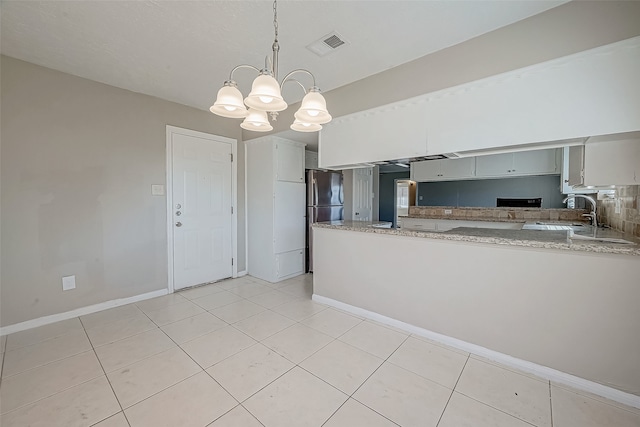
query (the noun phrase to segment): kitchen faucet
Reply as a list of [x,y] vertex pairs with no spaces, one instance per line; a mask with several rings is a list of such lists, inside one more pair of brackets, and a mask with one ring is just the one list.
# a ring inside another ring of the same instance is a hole
[[579,194],[574,194],[567,196],[563,201],[563,203],[567,203],[568,200],[572,198],[582,198],[587,200],[592,203],[593,208],[590,214],[583,214],[582,216],[591,218],[592,222],[592,224],[596,229],[598,225],[596,217],[596,201],[591,197]]

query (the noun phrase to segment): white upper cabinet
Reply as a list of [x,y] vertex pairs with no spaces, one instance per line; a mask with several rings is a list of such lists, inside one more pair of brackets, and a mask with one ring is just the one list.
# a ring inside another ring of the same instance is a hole
[[583,146],[571,147],[569,155],[569,185],[579,187],[593,186],[598,187],[613,185],[640,185],[640,132],[634,132],[615,135],[602,136],[589,138]]
[[325,125],[319,136],[319,167],[333,169],[349,168],[368,163],[387,160],[403,159],[425,155],[427,150],[426,105],[426,100],[422,98],[404,101],[377,108],[340,117]]
[[305,156],[305,152],[304,148],[299,146],[288,143],[281,143],[275,142],[274,161],[276,165],[276,179],[279,181],[284,181],[304,183]]
[[631,39],[451,88],[428,95],[429,154],[460,152],[518,145],[537,144],[590,136],[640,130],[640,85],[637,80],[640,73],[640,36]]
[[475,175],[475,158],[462,158],[460,159],[446,159],[417,162],[411,163],[411,179],[418,182],[433,181],[441,181],[463,179],[473,178]]
[[305,150],[305,169],[318,169],[318,153],[307,150]]
[[481,177],[525,176],[532,175],[561,174],[561,155],[558,149],[548,149],[546,150],[537,150],[482,156],[476,157],[476,176]]

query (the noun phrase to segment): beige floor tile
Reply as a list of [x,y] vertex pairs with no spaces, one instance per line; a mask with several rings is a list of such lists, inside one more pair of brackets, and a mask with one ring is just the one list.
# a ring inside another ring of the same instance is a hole
[[147,316],[158,326],[162,326],[204,313],[206,311],[194,303],[187,301],[171,305],[167,307],[146,312]]
[[141,310],[134,304],[125,305],[105,310],[79,317],[85,329],[90,329],[96,326],[123,319],[141,314]]
[[393,421],[403,426],[435,426],[443,411],[451,394],[451,390],[408,371],[388,363],[384,363],[365,383],[353,396],[353,398]]
[[5,427],[71,427],[90,426],[120,411],[120,407],[105,376],[103,376],[66,390],[32,404],[0,416],[0,426]]
[[180,345],[199,365],[205,369],[253,345],[256,341],[243,333],[230,326],[225,327],[217,330]]
[[636,427],[640,426],[640,414],[622,409],[582,395],[555,386],[551,387],[551,401],[553,409],[553,427]]
[[78,318],[75,318],[66,320],[12,334],[7,337],[6,350],[7,351],[13,350],[30,345],[36,344],[46,340],[60,336],[72,331],[82,330],[83,327]]
[[93,346],[98,347],[154,329],[157,327],[144,313],[138,315],[96,326],[86,331]]
[[287,281],[282,281],[274,283],[262,280],[258,278],[251,277],[251,280],[256,283],[262,284],[271,288],[272,289],[278,289],[288,285]]
[[293,296],[295,297],[310,298],[312,294],[312,285],[297,281],[297,282],[278,288],[279,291]]
[[560,388],[570,392],[576,393],[588,398],[590,398],[615,407],[640,415],[640,408],[632,407],[619,402],[614,401],[598,395],[582,390],[576,389],[570,386],[563,384],[557,383],[552,381],[550,386]]
[[272,291],[270,287],[263,285],[251,282],[230,288],[229,291],[244,298],[247,298],[263,294]]
[[340,336],[358,324],[362,322],[362,320],[331,308],[329,308],[316,314],[301,322],[305,325],[324,333],[335,338]]
[[93,427],[129,427],[129,423],[127,422],[126,418],[123,413],[124,412],[120,412],[94,425]]
[[228,323],[235,323],[267,310],[263,307],[247,300],[242,300],[222,307],[217,308],[210,311],[213,314]]
[[262,343],[296,364],[301,362],[326,345],[333,340],[333,338],[300,324],[296,324],[284,330],[263,340]]
[[201,286],[179,291],[177,294],[191,300],[226,290],[217,284],[211,284],[209,285]]
[[388,361],[394,364],[424,377],[448,388],[453,389],[463,369],[468,357],[463,355],[429,343],[410,337],[391,355]]
[[196,304],[206,310],[212,310],[216,308],[224,306],[242,300],[242,297],[232,293],[225,290],[225,291],[220,292],[208,295],[198,298],[191,300]]
[[160,329],[155,329],[103,346],[96,348],[95,351],[105,371],[108,373],[126,366],[174,347],[175,343],[165,334]]
[[240,402],[245,400],[292,368],[294,364],[268,348],[259,343],[238,353],[207,369],[208,373],[217,381],[234,397]]
[[398,425],[396,424],[358,402],[353,399],[349,399],[322,427],[354,427],[358,426],[375,427],[394,427]]
[[255,281],[250,279],[247,275],[242,277],[233,279],[226,280],[219,282],[219,286],[225,289],[226,290],[232,289],[242,285],[253,283],[255,283]]
[[316,427],[321,425],[347,400],[347,396],[314,376],[301,369],[296,367],[260,391],[244,402],[243,406],[250,412],[263,424],[267,427]]
[[454,347],[449,346],[440,342],[419,335],[413,334],[411,334],[411,337],[431,344],[439,346],[449,350],[466,356],[470,356],[470,353],[459,349]]
[[543,378],[527,372],[518,369],[510,366],[504,365],[500,363],[484,357],[475,354],[471,354],[470,357],[474,359],[506,369],[519,374],[524,375],[536,380],[544,382],[548,384],[550,382]]
[[1,413],[8,412],[87,381],[105,375],[93,351],[83,353],[23,372],[3,379],[0,389]]
[[395,351],[405,340],[407,336],[400,333],[372,323],[364,321],[354,327],[338,338],[340,340],[360,349],[368,352],[378,357],[385,359]]
[[3,369],[3,377],[12,375],[59,360],[84,352],[91,350],[91,345],[84,331],[85,330],[75,330],[64,335],[54,338],[29,346],[6,352]]
[[260,341],[285,329],[294,324],[294,321],[281,315],[269,310],[267,310],[236,323],[233,326],[250,336],[256,340]]
[[205,426],[236,406],[237,402],[218,384],[203,371],[125,410],[126,415],[132,427],[200,427]]
[[204,312],[204,313],[175,322],[161,327],[162,330],[172,339],[179,344],[186,342],[228,325],[227,323],[216,317],[208,312]]
[[245,409],[239,405],[212,423],[207,427],[263,427],[263,425]]
[[107,374],[110,382],[122,407],[127,408],[201,371],[200,367],[178,346]]
[[248,298],[248,300],[265,307],[270,309],[275,307],[298,299],[290,295],[285,294],[280,292],[276,290],[270,290],[269,292]]
[[300,363],[300,366],[347,394],[350,395],[383,363],[383,360],[370,354],[337,340],[330,343],[307,359]]
[[328,308],[326,306],[315,303],[310,300],[304,300],[296,300],[274,307],[272,310],[296,321],[301,321]]
[[156,310],[167,307],[171,305],[181,303],[188,300],[182,296],[178,293],[174,293],[163,296],[154,298],[136,303],[138,308],[145,312]]
[[514,417],[496,409],[456,392],[454,392],[446,408],[438,427],[531,427],[531,424]]
[[456,391],[523,420],[540,427],[551,426],[551,417],[549,397],[549,384],[475,359],[470,358],[465,367],[456,387]]

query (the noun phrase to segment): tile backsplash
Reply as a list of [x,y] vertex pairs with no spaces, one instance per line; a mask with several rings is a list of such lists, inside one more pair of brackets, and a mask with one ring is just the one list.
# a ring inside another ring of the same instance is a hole
[[576,209],[512,208],[459,207],[423,206],[409,206],[409,217],[441,219],[464,219],[515,222],[538,221],[586,221],[581,215],[589,212],[588,210]]
[[615,213],[616,199],[597,200],[599,223],[606,224],[614,229],[640,237],[640,185],[632,186],[620,186],[616,187],[616,198],[620,200],[620,213]]

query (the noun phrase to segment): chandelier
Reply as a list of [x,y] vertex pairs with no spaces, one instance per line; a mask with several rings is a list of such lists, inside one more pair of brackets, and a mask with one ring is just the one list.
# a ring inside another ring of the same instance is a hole
[[[273,22],[275,35],[272,47],[272,59],[267,56],[264,69],[259,69],[251,65],[238,65],[231,70],[229,77],[218,92],[216,100],[209,110],[214,114],[229,118],[245,118],[240,126],[244,129],[253,131],[264,132],[273,130],[267,116],[267,112],[273,121],[277,120],[278,112],[285,110],[288,106],[281,94],[281,88],[288,82],[294,82],[301,86],[305,94],[300,107],[294,115],[296,121],[289,127],[295,131],[306,132],[312,132],[322,130],[322,124],[328,123],[332,118],[326,107],[326,102],[316,85],[315,76],[309,71],[305,69],[297,69],[290,72],[278,84],[278,56],[279,50],[278,37],[277,0],[274,0],[273,7],[274,18]],[[243,101],[243,96],[233,78],[234,72],[241,68],[250,68],[260,73],[253,82],[251,92]],[[304,73],[310,75],[313,81],[313,86],[307,90],[304,85],[291,77],[298,73]]]

